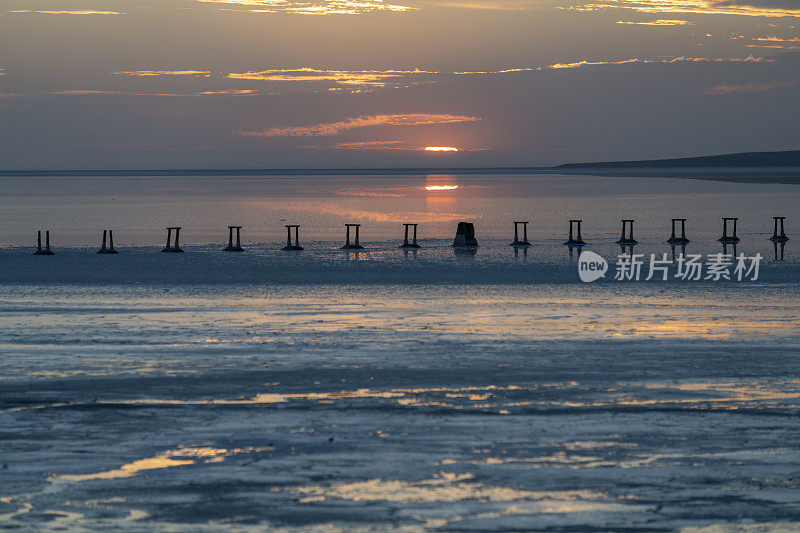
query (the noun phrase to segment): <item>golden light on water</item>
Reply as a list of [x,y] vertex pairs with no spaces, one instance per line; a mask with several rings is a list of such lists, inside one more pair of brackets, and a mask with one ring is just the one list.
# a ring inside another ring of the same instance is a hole
[[459,186],[457,184],[455,185],[428,185],[424,188],[429,191],[448,191],[458,189]]
[[432,146],[431,146],[424,148],[425,151],[432,152],[459,152],[459,149],[455,147]]

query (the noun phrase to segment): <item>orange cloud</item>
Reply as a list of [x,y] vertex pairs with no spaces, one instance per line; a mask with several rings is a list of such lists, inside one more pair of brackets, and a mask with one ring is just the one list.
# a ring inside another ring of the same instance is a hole
[[567,9],[582,11],[595,11],[609,9],[627,9],[643,13],[685,13],[754,16],[763,17],[775,17],[800,16],[800,8],[768,7],[756,6],[757,0],[746,1],[724,0],[607,0],[600,2],[584,2],[572,6]]
[[734,93],[760,92],[783,88],[796,87],[800,84],[798,81],[786,81],[782,82],[755,82],[738,85],[720,85],[709,89],[703,94],[714,95],[722,95]]
[[794,46],[778,44],[776,45],[770,45],[762,44],[764,45],[754,44],[749,44],[744,47],[751,48],[764,49],[787,50],[796,50],[800,49],[800,46]]
[[259,92],[255,90],[245,89],[247,90],[215,90],[203,91],[195,93],[193,95],[202,96],[226,96],[249,95],[255,95]]
[[336,143],[330,146],[326,147],[326,149],[348,150],[409,150],[404,141],[398,140],[392,140],[388,141],[361,141]]
[[501,74],[527,72],[542,70],[543,67],[525,67],[521,68],[512,68],[500,70],[488,71],[462,71],[452,73],[455,75],[478,75]]
[[571,63],[558,63],[550,65],[546,67],[541,67],[544,69],[574,69],[587,66],[608,65],[620,65],[632,63],[643,63],[648,61],[633,58],[635,59],[631,59],[618,61],[598,61],[594,62],[585,60]]
[[124,15],[127,13],[112,11],[80,10],[75,10],[71,11],[67,10],[12,10],[8,13],[23,14],[21,13],[32,14],[68,15]]
[[202,91],[190,93],[156,93],[130,92],[107,90],[83,89],[73,90],[50,91],[45,94],[64,96],[81,96],[104,95],[141,96],[155,96],[184,97],[189,96],[193,97],[202,96],[231,96],[254,95],[259,93],[255,90],[220,90]]
[[757,38],[752,39],[756,41],[775,42],[787,43],[788,42],[800,42],[800,37],[785,38],[773,37],[757,37]]
[[211,77],[211,71],[189,70],[140,70],[138,71],[119,71],[110,73],[113,75],[119,75],[139,77],[175,76],[209,77]]
[[485,1],[476,0],[472,1],[449,1],[439,2],[438,5],[444,7],[468,9],[485,10],[516,11],[521,11],[530,9],[537,6],[537,2],[530,0],[508,0],[504,1],[498,0],[491,0]]
[[336,135],[344,131],[361,128],[381,126],[412,126],[458,124],[481,121],[479,117],[459,115],[441,114],[386,114],[362,116],[348,119],[343,121],[305,126],[274,128],[258,131],[243,131],[238,134],[245,136],[276,137],[291,137],[324,136]]
[[770,43],[768,44],[751,44],[745,46],[751,48],[779,49],[786,50],[795,50],[800,49],[800,38],[796,37],[788,38],[770,37],[759,37],[752,39],[755,41],[761,43]]
[[81,90],[73,90],[51,91],[47,94],[56,95],[74,95],[78,96],[89,95],[102,95],[121,94],[125,94],[117,91],[95,90]]
[[277,69],[239,73],[230,73],[227,77],[231,79],[263,81],[288,82],[332,82],[338,85],[384,87],[391,81],[407,77],[430,75],[434,75],[438,72],[419,70],[332,70],[305,67],[294,69]]
[[685,20],[663,19],[643,22],[627,21],[620,20],[616,22],[617,24],[632,25],[661,26],[685,26],[692,25],[695,23]]
[[771,61],[771,60],[749,56],[745,58],[715,58],[693,57],[677,57],[669,59],[660,59],[652,60],[635,58],[619,61],[601,61],[593,62],[584,60],[572,63],[560,63],[544,67],[544,69],[570,69],[579,68],[587,66],[608,65],[619,65],[635,63],[650,64],[659,63],[670,64],[687,62],[692,63],[708,63],[731,62],[758,62]]
[[743,58],[716,58],[694,57],[682,57],[658,59],[650,59],[634,58],[622,60],[610,61],[594,61],[584,60],[568,63],[558,63],[541,67],[537,67],[515,68],[491,71],[476,71],[454,72],[453,75],[492,75],[549,70],[576,69],[591,66],[626,65],[629,64],[669,64],[689,62],[690,63],[720,63],[724,62],[743,63],[750,63],[771,62],[775,60],[751,56]]
[[251,13],[284,13],[300,15],[357,15],[377,11],[400,12],[419,9],[415,6],[409,5],[390,4],[382,0],[195,0],[202,3],[221,4],[240,7],[236,10]]

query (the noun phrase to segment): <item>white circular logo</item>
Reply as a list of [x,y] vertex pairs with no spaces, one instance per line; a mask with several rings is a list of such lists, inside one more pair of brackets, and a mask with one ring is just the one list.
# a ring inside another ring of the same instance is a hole
[[578,271],[580,279],[584,282],[592,282],[605,276],[605,274],[608,270],[608,263],[602,256],[590,251],[584,251],[579,255],[578,266]]

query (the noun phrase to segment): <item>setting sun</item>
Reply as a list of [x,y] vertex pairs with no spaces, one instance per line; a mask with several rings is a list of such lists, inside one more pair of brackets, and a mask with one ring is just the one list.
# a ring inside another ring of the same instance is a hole
[[459,152],[459,149],[454,147],[429,146],[424,149],[425,151],[434,152]]
[[429,185],[424,188],[429,191],[446,191],[458,189],[459,185]]

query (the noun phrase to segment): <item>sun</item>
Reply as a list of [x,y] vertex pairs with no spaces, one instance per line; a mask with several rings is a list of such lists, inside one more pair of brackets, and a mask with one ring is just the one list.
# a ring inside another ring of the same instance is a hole
[[455,147],[433,146],[429,146],[424,148],[424,150],[430,152],[459,152],[459,149]]
[[458,189],[459,185],[428,185],[424,188],[429,191],[445,191],[454,190]]

